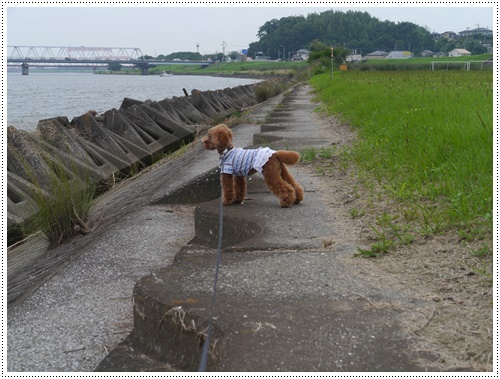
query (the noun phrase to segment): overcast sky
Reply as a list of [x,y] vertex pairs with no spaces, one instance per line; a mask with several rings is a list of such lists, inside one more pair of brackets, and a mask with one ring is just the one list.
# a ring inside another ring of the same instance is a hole
[[331,9],[344,11],[351,10],[365,11],[383,21],[403,22],[408,21],[440,33],[447,31],[459,32],[468,28],[485,27],[494,30],[494,8],[475,5],[464,6],[389,7],[385,6],[373,7],[358,5],[354,7],[339,7],[337,2],[337,7],[291,6],[269,7],[257,6],[253,7],[227,6],[221,7],[209,6],[175,7],[171,6],[153,7],[142,6],[138,7],[85,7],[76,5],[71,7],[7,7],[7,45],[113,47],[139,47],[143,54],[155,56],[180,51],[197,51],[197,43],[201,54],[222,52],[222,43],[226,42],[226,51],[238,51],[248,47],[251,42],[257,41],[256,32],[265,22],[283,17],[321,12]]

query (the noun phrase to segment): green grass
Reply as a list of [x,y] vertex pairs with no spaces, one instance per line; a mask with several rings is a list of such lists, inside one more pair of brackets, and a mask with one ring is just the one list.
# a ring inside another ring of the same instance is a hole
[[358,130],[358,141],[349,153],[349,158],[355,162],[364,178],[368,178],[381,186],[393,197],[407,206],[406,216],[418,222],[423,230],[430,234],[439,232],[451,227],[458,228],[468,235],[482,235],[477,230],[492,229],[493,165],[493,81],[492,72],[439,71],[435,72],[423,71],[372,72],[352,71],[335,74],[331,80],[327,74],[312,77],[311,82],[329,114],[335,114]]
[[[385,59],[381,62],[397,64],[426,64],[430,65],[431,62],[454,62],[477,61],[485,61],[491,58],[493,54],[483,54],[479,55],[474,55],[458,57],[424,57],[420,58],[400,59]],[[369,60],[364,63],[369,64],[375,64],[380,63],[382,60]]]
[[[393,59],[369,60],[359,63],[349,64],[349,70],[379,70],[383,71],[408,70],[431,70],[431,62],[436,62],[435,67],[436,70],[448,68],[454,70],[465,70],[465,62],[469,61],[480,62],[484,62],[491,58],[493,54],[482,54],[480,55],[475,55],[459,57],[429,57],[421,58],[399,59]],[[486,70],[492,71],[493,65],[481,65],[481,63],[471,63],[471,70]],[[454,62],[451,64],[439,64],[439,62]]]
[[322,159],[331,159],[335,155],[336,151],[336,147],[323,147],[319,148],[313,147],[305,147],[301,152],[301,161],[304,163],[310,163],[319,158]]
[[150,74],[158,74],[164,71],[169,71],[176,74],[218,75],[246,75],[250,76],[255,75],[294,75],[296,72],[307,68],[307,62],[231,62],[229,63],[217,63],[205,68],[195,65],[184,65],[186,64],[158,66],[149,70]]
[[31,175],[34,186],[31,194],[38,208],[34,216],[25,222],[23,226],[24,235],[31,235],[41,230],[47,238],[51,247],[56,247],[71,237],[80,234],[85,234],[89,232],[89,217],[93,199],[97,187],[92,183],[89,175],[83,173],[83,179],[74,174],[77,170],[70,171],[62,165],[53,160],[47,160],[51,169],[47,176],[47,183],[43,186],[39,183],[34,174]]

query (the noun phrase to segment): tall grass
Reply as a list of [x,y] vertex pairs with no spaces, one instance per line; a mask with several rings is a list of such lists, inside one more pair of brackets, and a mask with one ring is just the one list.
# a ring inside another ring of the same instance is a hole
[[255,96],[258,102],[262,102],[267,100],[279,94],[287,89],[288,85],[284,82],[278,79],[271,79],[258,83],[255,87]]
[[324,102],[330,114],[337,114],[345,121],[356,127],[359,132],[359,140],[351,151],[352,157],[362,171],[384,185],[393,196],[420,209],[423,217],[438,205],[438,212],[433,212],[433,217],[444,217],[440,225],[461,226],[477,222],[492,223],[493,129],[493,81],[492,72],[414,72],[356,72],[337,73],[331,80],[327,75],[314,76],[311,80],[319,99]]
[[89,217],[92,203],[96,190],[96,185],[90,180],[90,175],[83,173],[83,179],[74,174],[77,169],[71,171],[55,160],[47,160],[51,170],[47,173],[46,184],[42,186],[34,174],[30,175],[34,186],[31,195],[36,204],[38,209],[34,216],[24,223],[24,234],[29,235],[41,231],[45,234],[51,247],[56,247],[69,238],[79,234],[85,234],[89,232]]

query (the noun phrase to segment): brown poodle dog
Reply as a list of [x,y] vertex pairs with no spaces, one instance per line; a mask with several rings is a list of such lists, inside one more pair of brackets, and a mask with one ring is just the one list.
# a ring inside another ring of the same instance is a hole
[[296,164],[300,158],[299,152],[291,151],[275,151],[268,148],[250,149],[234,148],[231,143],[233,136],[232,131],[225,124],[220,124],[208,130],[208,136],[202,140],[205,148],[209,150],[217,150],[221,157],[221,166],[223,197],[223,205],[242,204],[246,196],[246,177],[256,172],[261,172],[268,187],[273,194],[279,197],[281,207],[286,207],[300,203],[303,199],[304,193],[303,189],[294,179],[287,169],[286,164],[291,165]]

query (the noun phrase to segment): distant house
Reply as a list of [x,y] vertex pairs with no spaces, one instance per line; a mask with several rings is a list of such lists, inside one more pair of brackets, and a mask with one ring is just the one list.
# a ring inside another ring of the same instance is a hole
[[441,38],[442,38],[441,34],[436,32],[432,32],[431,35],[431,36],[433,40],[437,40]]
[[477,28],[468,30],[466,30],[459,32],[459,35],[462,37],[477,35],[480,35],[489,36],[493,34],[493,31],[486,28],[480,27]]
[[429,50],[423,50],[420,54],[421,57],[430,57],[434,56],[435,53]]
[[442,52],[438,52],[434,54],[433,53],[433,57],[443,57],[447,56],[447,54]]
[[384,58],[387,59],[406,59],[414,57],[412,56],[414,55],[410,52],[408,51],[392,51]]
[[388,54],[387,52],[383,51],[375,51],[373,52],[368,54],[364,57],[368,60],[384,59]]
[[452,31],[447,31],[441,34],[441,38],[445,38],[451,40],[453,40],[457,38],[458,37],[457,33],[456,33]]
[[472,54],[468,51],[464,49],[452,49],[448,54],[449,57],[457,57],[470,55]]
[[351,54],[346,56],[346,62],[349,63],[357,62],[361,62],[363,59],[361,54]]
[[307,61],[309,57],[310,53],[310,51],[306,49],[301,49],[294,52],[291,52],[292,56],[291,54],[290,59],[293,61]]

